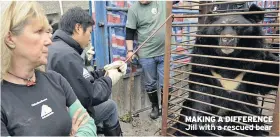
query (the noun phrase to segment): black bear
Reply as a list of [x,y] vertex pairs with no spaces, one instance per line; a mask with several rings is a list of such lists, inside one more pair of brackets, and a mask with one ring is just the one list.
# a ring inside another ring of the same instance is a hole
[[[211,58],[193,56],[191,60],[194,64],[191,69],[192,73],[204,74],[205,75],[214,76],[215,78],[199,76],[190,74],[189,79],[189,89],[197,92],[189,92],[189,96],[184,102],[179,121],[188,124],[196,124],[197,126],[201,126],[205,125],[205,122],[186,122],[185,116],[197,117],[200,116],[210,116],[209,113],[220,116],[247,116],[244,113],[261,116],[259,108],[237,102],[238,101],[258,105],[257,97],[236,92],[232,92],[232,90],[236,90],[249,93],[260,94],[267,94],[275,88],[254,85],[241,82],[232,82],[216,79],[217,78],[225,78],[265,84],[277,86],[279,81],[279,76],[271,76],[239,71],[200,66],[195,64],[200,64],[231,68],[279,74],[279,65],[277,64],[262,63],[236,60]],[[194,47],[193,54],[208,55],[213,56],[224,57],[241,58],[259,60],[266,60],[278,62],[279,58],[268,51],[219,48]],[[196,44],[203,45],[213,45],[235,47],[264,48],[268,48],[263,38],[256,38],[252,39],[248,38],[224,38],[202,37],[198,37],[196,40]],[[212,26],[210,27],[202,27],[197,34],[200,35],[218,35],[241,36],[263,36],[262,28],[257,26],[220,26],[216,27]],[[205,20],[206,24],[256,24],[264,19],[264,14],[245,14],[243,15],[210,16]],[[214,135],[212,133],[219,135],[239,135],[228,131],[215,129],[205,132],[201,130],[188,129],[190,128],[183,124],[177,123],[177,127],[181,130],[194,135],[199,136]],[[259,130],[240,130],[235,132],[237,132],[248,135],[259,136],[265,134]],[[207,122],[215,126],[236,125],[236,123],[226,122],[219,122]],[[264,11],[254,4],[250,6],[249,11]],[[243,114],[229,110],[215,107],[207,104],[215,105],[239,111],[244,112]],[[206,95],[205,94],[215,95],[220,97],[232,99],[237,101],[231,101]],[[195,83],[194,82],[222,87],[220,88],[211,87]],[[177,132],[177,135],[186,135],[181,132]],[[194,100],[202,101],[208,104],[195,101]],[[249,124],[262,124],[260,123],[246,123]],[[195,109],[199,111],[190,110],[192,109]]]

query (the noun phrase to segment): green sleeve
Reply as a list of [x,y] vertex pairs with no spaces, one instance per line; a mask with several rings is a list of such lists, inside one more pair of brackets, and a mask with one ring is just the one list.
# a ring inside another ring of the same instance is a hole
[[[88,116],[89,118],[88,122],[80,127],[77,131],[76,135],[74,136],[97,136],[96,131],[96,126],[94,120],[94,119],[89,116]],[[76,111],[80,108],[84,109],[83,110],[82,113],[77,117],[80,117],[83,113],[87,113],[85,108],[82,105],[79,100],[76,100],[69,108],[69,112],[71,119],[72,119]]]

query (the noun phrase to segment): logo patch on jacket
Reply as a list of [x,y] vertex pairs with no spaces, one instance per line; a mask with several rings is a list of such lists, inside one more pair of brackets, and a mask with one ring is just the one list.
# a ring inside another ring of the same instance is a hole
[[87,69],[83,68],[83,77],[86,79],[90,77],[91,75],[89,73]]
[[50,107],[46,105],[42,105],[41,111],[41,115],[42,119],[44,119],[48,117],[54,113]]

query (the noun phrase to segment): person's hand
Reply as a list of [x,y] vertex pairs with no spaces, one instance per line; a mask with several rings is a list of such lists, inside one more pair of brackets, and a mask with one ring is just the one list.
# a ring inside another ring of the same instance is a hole
[[104,67],[105,70],[107,71],[113,69],[117,69],[121,70],[121,72],[124,76],[126,74],[127,66],[127,64],[123,61],[120,60],[116,61],[112,63],[105,66]]
[[126,64],[123,60],[121,63],[121,67],[120,65],[119,70],[121,70],[121,72],[124,76],[126,74],[127,68],[127,62]]
[[[135,55],[133,55],[133,52],[130,51],[130,52],[127,52],[126,58],[128,58],[131,57],[129,60],[129,62],[132,62],[133,59],[135,58]],[[131,57],[132,56],[132,57]]]
[[74,115],[72,119],[72,128],[70,134],[70,136],[74,136],[79,128],[87,122],[88,122],[89,118],[89,117],[88,113],[85,112],[80,116],[81,111],[82,113],[82,109],[81,108],[77,110]]
[[90,61],[92,60],[95,53],[94,50],[95,49],[91,46],[89,50],[88,49],[86,53],[87,57],[87,60]]
[[120,71],[119,73],[117,69],[111,69],[107,70],[107,71],[105,75],[106,76],[110,77],[112,81],[112,85],[115,85],[123,75]]

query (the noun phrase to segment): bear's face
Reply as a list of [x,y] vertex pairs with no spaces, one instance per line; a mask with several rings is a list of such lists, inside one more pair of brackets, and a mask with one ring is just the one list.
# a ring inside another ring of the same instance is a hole
[[[246,26],[224,26],[220,26],[210,27],[206,27],[202,30],[202,34],[211,35],[217,35],[236,36],[251,36],[262,35],[262,31],[261,31],[260,27]],[[206,19],[206,24],[255,24],[259,22],[263,19],[264,14],[248,14],[244,15],[238,15],[216,16],[211,16]],[[226,38],[220,37],[222,38],[206,38],[204,41],[211,45],[227,46],[234,47],[244,47],[249,46],[251,40],[252,41],[255,39],[237,38]],[[215,48],[215,52],[219,55],[225,56],[232,55],[236,56],[240,51],[240,50],[231,49],[227,48],[221,49]],[[255,5],[252,5],[249,10],[250,11],[262,11],[262,9],[261,9]]]
[[[217,27],[209,27],[207,34],[212,35],[218,35],[235,36],[250,35],[254,35],[253,32],[253,27],[249,26],[245,27],[241,26],[219,26]],[[246,19],[241,15],[233,15],[231,16],[222,16],[220,17],[211,24],[251,24],[253,23]],[[233,47],[240,46],[239,41],[240,43],[240,39],[238,38],[224,38],[220,37],[222,38],[215,38],[219,46],[229,46]],[[230,54],[234,52],[234,49],[230,49],[226,48],[227,49],[220,49],[216,52],[222,52],[218,54]]]

